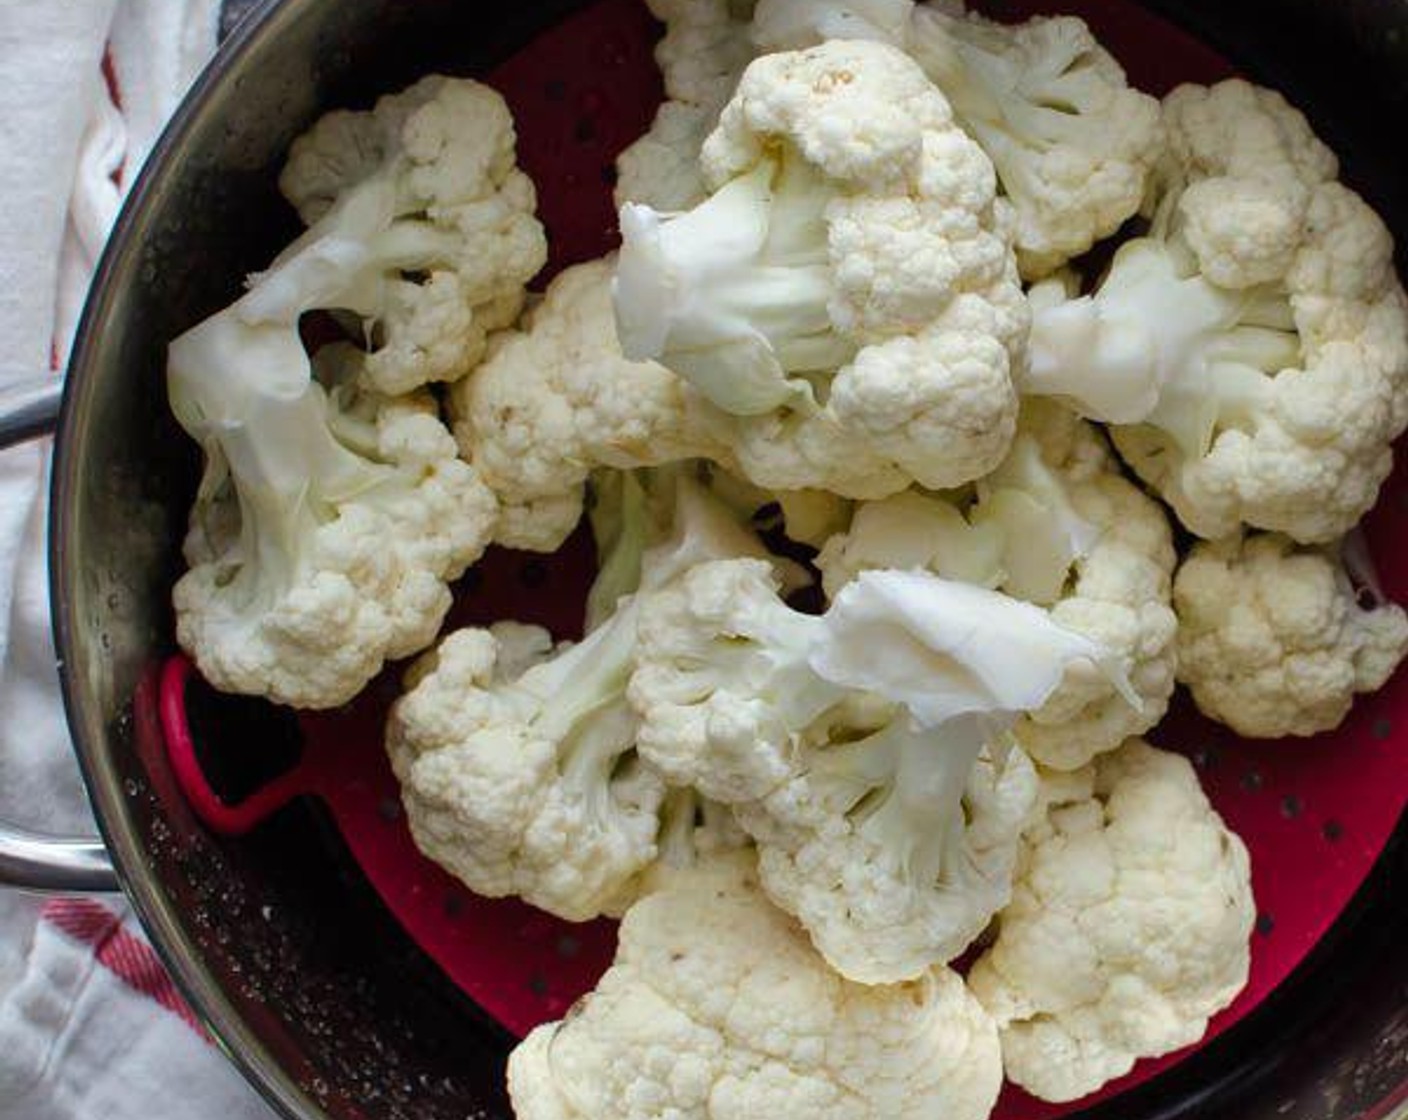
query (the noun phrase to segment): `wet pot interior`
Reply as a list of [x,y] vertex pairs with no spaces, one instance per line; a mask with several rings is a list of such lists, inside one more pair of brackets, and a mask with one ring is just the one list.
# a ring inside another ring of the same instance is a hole
[[[248,839],[228,844],[210,837],[191,818],[165,769],[151,703],[154,670],[172,647],[168,594],[198,462],[166,412],[162,382],[164,341],[229,300],[238,277],[263,265],[296,228],[273,185],[282,151],[324,106],[363,103],[434,68],[469,74],[490,67],[577,5],[567,0],[524,0],[505,6],[449,0],[290,0],[235,31],[226,53],[161,147],[126,213],[107,259],[73,368],[55,476],[54,564],[57,619],[73,728],[99,815],[133,897],[185,989],[247,1072],[290,1117],[445,1120],[509,1115],[501,1078],[510,1038],[443,979],[382,909],[315,809],[294,805]],[[1083,1115],[1094,1117],[1352,1118],[1408,1082],[1408,895],[1408,848],[1400,832],[1353,908],[1297,977],[1246,1022],[1170,1074]],[[1395,141],[1408,133],[1408,8],[1379,3],[1159,1],[1153,6],[1207,39],[1250,76],[1284,88],[1343,157],[1347,175],[1408,242],[1408,198]],[[242,724],[231,718],[221,740],[236,749]]]

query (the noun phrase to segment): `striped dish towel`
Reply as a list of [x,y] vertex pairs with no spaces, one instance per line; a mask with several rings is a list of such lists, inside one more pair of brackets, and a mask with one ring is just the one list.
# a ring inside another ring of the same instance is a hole
[[[184,90],[215,46],[219,0],[0,0],[0,340],[0,388],[46,374],[60,377],[96,260],[125,192]],[[206,1038],[120,900],[64,899],[44,901],[0,891],[0,1120],[267,1120],[272,1115]],[[0,454],[0,818],[58,832],[88,832],[93,826],[70,750],[59,699],[50,634],[43,539],[47,447],[32,445]]]

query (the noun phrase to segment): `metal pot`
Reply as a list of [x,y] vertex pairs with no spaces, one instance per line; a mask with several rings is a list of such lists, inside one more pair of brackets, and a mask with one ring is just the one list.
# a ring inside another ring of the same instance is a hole
[[[169,596],[185,514],[197,475],[196,455],[167,414],[162,376],[165,340],[230,300],[233,279],[264,264],[294,231],[274,188],[275,170],[289,141],[326,106],[362,102],[438,66],[462,72],[499,60],[574,5],[570,0],[531,0],[492,6],[444,0],[289,0],[264,3],[236,32],[187,100],[137,184],[103,260],[69,373],[57,437],[51,523],[53,612],[70,725],[104,841],[54,840],[0,828],[0,882],[70,891],[111,888],[119,878],[181,988],[244,1074],[288,1117],[442,1119],[508,1115],[501,1074],[511,1039],[443,980],[383,912],[310,809],[286,812],[251,840],[225,845],[201,831],[187,811],[152,743],[141,696],[151,670],[172,647]],[[1168,1075],[1088,1113],[1087,1117],[1379,1118],[1408,1096],[1408,891],[1408,844],[1402,827],[1359,899],[1303,969],[1252,1018]],[[1408,8],[1373,2],[1156,0],[1155,6],[1217,46],[1251,76],[1286,90],[1343,157],[1349,176],[1408,241],[1408,201],[1396,143],[1408,130]],[[0,447],[46,430],[58,412],[58,390],[49,384],[0,400]]]

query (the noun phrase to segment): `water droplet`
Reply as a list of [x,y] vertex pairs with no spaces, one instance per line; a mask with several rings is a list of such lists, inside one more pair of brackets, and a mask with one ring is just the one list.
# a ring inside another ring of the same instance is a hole
[[1300,815],[1304,806],[1301,798],[1293,794],[1288,794],[1281,800],[1281,810],[1282,816],[1288,819],[1294,819]]
[[1392,723],[1390,719],[1386,718],[1379,718],[1373,723],[1371,732],[1374,738],[1379,741],[1385,741],[1391,738],[1393,731]]

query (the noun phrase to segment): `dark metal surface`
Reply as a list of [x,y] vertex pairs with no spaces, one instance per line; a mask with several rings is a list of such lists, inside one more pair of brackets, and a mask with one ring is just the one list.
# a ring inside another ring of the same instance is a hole
[[[313,813],[295,808],[250,841],[226,845],[197,828],[157,759],[143,697],[150,670],[170,648],[169,588],[198,464],[165,411],[162,372],[164,341],[232,298],[238,277],[263,265],[296,227],[272,186],[279,154],[323,106],[364,103],[432,68],[469,74],[506,55],[569,6],[569,0],[523,0],[511,6],[444,0],[285,0],[242,21],[147,166],[105,256],[71,369],[55,472],[52,534],[55,613],[70,719],[99,820],[127,889],[180,985],[243,1070],[286,1117],[451,1120],[507,1115],[501,1075],[508,1040],[441,980],[350,872]],[[1171,1074],[1089,1116],[1089,1120],[1340,1120],[1368,1116],[1404,1084],[1408,924],[1403,893],[1405,845],[1387,853],[1369,891],[1308,968],[1240,1028]],[[1272,12],[1259,0],[1230,6],[1211,0],[1154,0],[1160,8],[1205,33],[1251,75],[1284,87],[1345,156],[1347,175],[1407,233],[1397,140],[1408,133],[1404,62],[1399,48],[1373,47],[1382,32],[1408,37],[1408,12],[1400,3],[1287,0]]]
[[52,432],[59,414],[63,388],[60,380],[54,375],[37,376],[33,381],[7,387],[0,394],[0,450]]
[[[0,822],[0,886],[33,891],[72,893],[113,891],[118,889],[116,876],[104,845],[96,839],[46,836]],[[62,396],[62,383],[56,375],[47,374],[0,391],[0,450],[53,432],[59,414]]]
[[151,715],[133,702],[150,670],[170,648],[169,593],[197,471],[196,455],[166,413],[163,373],[165,342],[235,296],[241,275],[264,265],[296,230],[296,218],[274,189],[278,163],[289,142],[325,105],[366,103],[432,69],[471,74],[505,57],[570,6],[550,0],[517,4],[490,20],[482,6],[448,0],[288,1],[243,20],[160,142],[120,219],[100,268],[71,366],[55,468],[51,536],[54,609],[70,723],[97,817],[128,893],[178,983],[235,1061],[284,1116],[458,1120],[509,1114],[502,1084],[508,1038],[447,986],[350,873],[313,814],[297,808],[253,842],[229,846],[204,834],[190,817],[144,734]]
[[36,892],[66,894],[111,892],[119,889],[116,875],[106,849],[100,840],[59,838],[38,834],[9,825],[0,824],[0,886]]
[[222,39],[230,34],[241,21],[255,11],[266,0],[225,0],[221,8],[220,31]]

